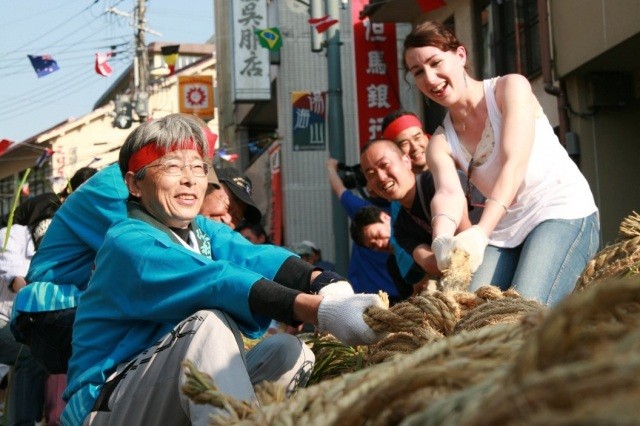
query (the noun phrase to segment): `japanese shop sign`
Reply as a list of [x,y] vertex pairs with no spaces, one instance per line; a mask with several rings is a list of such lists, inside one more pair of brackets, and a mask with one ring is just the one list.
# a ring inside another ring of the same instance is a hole
[[231,23],[233,36],[232,45],[233,69],[232,88],[234,101],[254,101],[270,99],[269,56],[269,51],[260,46],[254,30],[267,27],[267,9],[266,0],[233,0],[232,5]]
[[193,114],[206,120],[212,119],[214,115],[213,76],[178,76],[179,91],[179,111],[183,113]]
[[326,92],[309,92],[297,91],[292,93],[293,121],[292,119],[293,151],[313,151],[326,149]]
[[372,23],[368,19],[362,20],[358,16],[369,0],[352,0],[352,9],[356,77],[357,109],[360,148],[369,140],[382,136],[381,127],[383,119],[386,115],[400,107],[395,23]]

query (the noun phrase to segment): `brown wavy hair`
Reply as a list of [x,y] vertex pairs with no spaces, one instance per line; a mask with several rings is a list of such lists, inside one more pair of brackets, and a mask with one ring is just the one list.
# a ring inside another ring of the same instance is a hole
[[403,66],[406,72],[410,71],[404,58],[407,50],[413,48],[417,48],[429,46],[435,47],[445,52],[454,50],[463,45],[448,27],[437,21],[426,21],[415,27],[406,37],[403,46]]

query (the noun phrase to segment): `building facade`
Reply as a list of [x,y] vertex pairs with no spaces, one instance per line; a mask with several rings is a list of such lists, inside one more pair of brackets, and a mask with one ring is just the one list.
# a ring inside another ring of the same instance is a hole
[[[345,163],[352,165],[358,163],[358,151],[362,141],[362,110],[358,105],[362,69],[356,65],[358,20],[353,15],[354,8],[360,8],[359,15],[372,29],[377,24],[395,24],[396,67],[387,69],[388,75],[397,74],[400,106],[418,113],[430,132],[437,126],[444,112],[424,102],[422,96],[404,81],[400,55],[403,38],[412,27],[425,20],[438,20],[451,26],[468,49],[472,74],[480,78],[516,72],[526,76],[560,140],[588,180],[600,211],[603,245],[615,241],[621,219],[640,207],[635,191],[640,179],[633,166],[640,149],[636,143],[639,128],[640,62],[637,54],[640,42],[640,8],[636,0],[368,0],[361,9],[359,0],[340,1],[339,21]],[[288,244],[304,239],[314,240],[332,261],[339,252],[334,241],[343,240],[348,230],[332,222],[334,206],[324,167],[325,160],[332,154],[330,139],[324,149],[305,151],[296,149],[291,95],[298,91],[329,91],[327,48],[312,52],[311,8],[295,0],[252,1],[265,4],[266,12],[259,26],[280,28],[283,44],[280,52],[268,55],[270,98],[252,101],[234,99],[230,82],[236,71],[232,59],[237,46],[233,45],[234,17],[231,2],[215,0],[218,56],[220,60],[219,79],[225,82],[218,94],[221,106],[220,128],[222,139],[241,154],[242,168],[265,184],[264,197],[269,197],[270,187],[264,161],[258,162],[251,151],[257,141],[279,143],[283,210],[283,243]],[[264,147],[259,147],[259,155],[266,155]],[[322,0],[324,11],[330,1]]]

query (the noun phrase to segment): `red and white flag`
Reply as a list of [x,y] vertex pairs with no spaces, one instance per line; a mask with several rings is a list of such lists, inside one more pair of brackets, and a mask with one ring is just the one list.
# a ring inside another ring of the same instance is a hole
[[95,53],[95,70],[97,74],[107,77],[111,75],[113,71],[111,66],[107,62],[112,55],[111,51],[106,53]]
[[319,18],[312,18],[308,20],[309,24],[310,24],[316,29],[318,33],[322,33],[326,31],[333,25],[339,22],[337,19],[333,19],[330,15],[326,15]]

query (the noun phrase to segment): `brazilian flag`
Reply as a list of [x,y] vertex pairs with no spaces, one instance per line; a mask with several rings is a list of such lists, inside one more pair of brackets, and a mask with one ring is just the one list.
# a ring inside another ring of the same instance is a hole
[[255,32],[258,38],[259,42],[262,47],[266,48],[271,51],[279,51],[282,45],[282,35],[277,27],[271,27],[273,28],[260,29],[256,29]]

